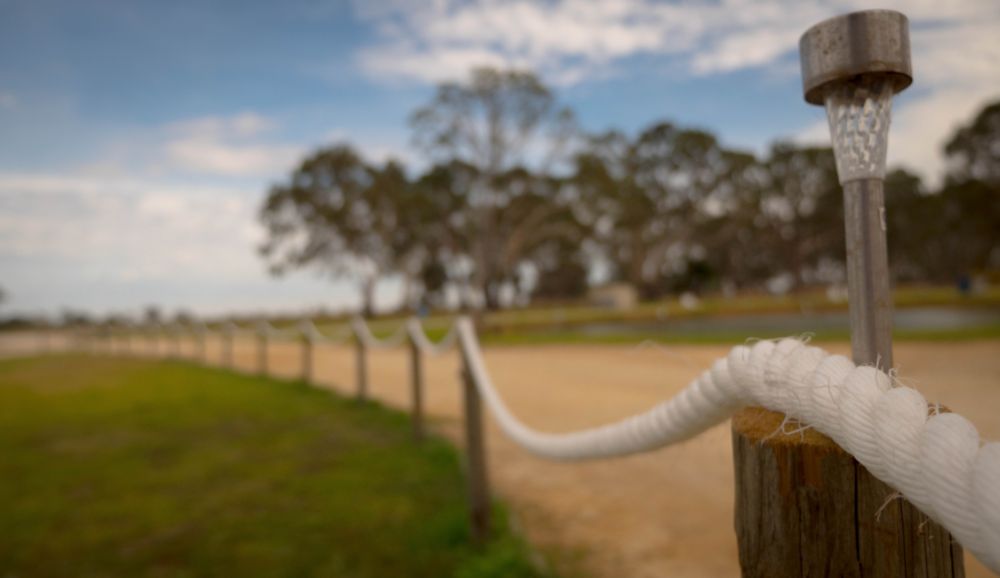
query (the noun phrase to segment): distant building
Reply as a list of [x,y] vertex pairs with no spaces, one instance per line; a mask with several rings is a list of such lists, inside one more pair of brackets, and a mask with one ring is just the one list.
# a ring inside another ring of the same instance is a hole
[[591,288],[588,293],[588,302],[593,306],[610,309],[624,310],[634,308],[638,303],[639,299],[637,290],[631,285],[627,283],[611,283],[604,285]]

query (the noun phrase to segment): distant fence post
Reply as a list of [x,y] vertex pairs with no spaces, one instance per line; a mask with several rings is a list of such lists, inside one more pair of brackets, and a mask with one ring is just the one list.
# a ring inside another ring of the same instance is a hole
[[50,332],[47,327],[40,328],[39,339],[39,351],[42,353],[49,353],[51,349],[49,334],[50,336]]
[[257,330],[258,352],[258,374],[267,376],[268,372],[268,334],[267,327],[260,323]]
[[168,349],[168,357],[172,359],[177,359],[180,355],[180,335],[178,329],[173,326],[169,326],[165,331],[165,339]]
[[411,334],[409,336],[408,343],[410,352],[411,386],[412,415],[413,433],[415,440],[419,442],[423,439],[424,435],[423,412],[423,370],[422,355],[418,344]]
[[357,398],[360,401],[366,401],[368,396],[367,347],[365,341],[365,330],[368,328],[364,325],[365,321],[359,317],[353,317],[350,322],[350,328],[354,338],[355,346],[355,359]]
[[356,332],[355,337],[356,369],[357,389],[357,399],[360,401],[366,401],[368,397],[368,382],[367,359],[367,348],[362,339]]
[[312,333],[304,326],[301,331],[302,333],[301,339],[302,353],[302,380],[306,383],[312,383],[313,379],[313,362],[314,346]]
[[463,350],[461,376],[463,389],[465,434],[465,448],[467,472],[467,487],[471,537],[475,544],[482,545],[489,539],[491,522],[491,506],[484,437],[481,399],[468,363],[465,352]]
[[197,355],[200,362],[204,364],[207,360],[207,327],[202,323],[197,326],[195,330],[197,342]]
[[221,350],[222,348],[222,362],[223,366],[229,369],[233,369],[234,366],[233,353],[234,329],[231,323],[227,323],[223,328]]

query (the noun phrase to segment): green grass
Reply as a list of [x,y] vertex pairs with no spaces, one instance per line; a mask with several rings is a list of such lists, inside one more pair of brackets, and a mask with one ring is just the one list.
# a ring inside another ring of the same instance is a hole
[[523,543],[509,532],[498,507],[497,539],[481,550],[470,545],[464,503],[464,484],[456,451],[438,438],[417,446],[411,442],[408,417],[373,404],[361,405],[297,383],[256,378],[179,363],[68,356],[0,361],[0,576],[256,576],[265,577],[334,576],[357,577],[380,576],[536,576]]
[[[847,311],[847,302],[830,302],[824,290],[806,290],[795,294],[773,295],[762,293],[745,293],[730,297],[719,295],[704,295],[696,309],[685,309],[675,297],[643,303],[627,311],[595,307],[585,303],[541,304],[524,308],[514,308],[487,313],[483,318],[483,329],[488,341],[496,343],[523,342],[621,342],[636,338],[637,332],[628,332],[618,335],[591,337],[577,335],[571,330],[575,327],[597,323],[652,323],[662,319],[680,319],[788,313],[838,311]],[[919,307],[945,307],[963,309],[1000,308],[1000,287],[992,287],[976,295],[962,296],[952,287],[928,286],[903,286],[893,291],[894,308],[901,309]],[[425,329],[431,339],[438,339],[446,333],[454,317],[450,314],[435,314],[423,319]],[[925,334],[935,339],[971,339],[976,334],[986,337],[995,337],[999,330],[988,329],[983,330],[950,332],[946,334],[903,333],[901,337],[926,338]],[[370,320],[369,325],[375,335],[382,338],[389,336],[404,322],[405,316],[394,315]],[[679,334],[675,337],[656,335],[650,337],[659,340],[697,343],[731,341],[730,335],[691,336]],[[344,321],[331,319],[318,322],[324,331],[336,331],[343,328]],[[847,339],[845,335],[830,335],[831,339]]]

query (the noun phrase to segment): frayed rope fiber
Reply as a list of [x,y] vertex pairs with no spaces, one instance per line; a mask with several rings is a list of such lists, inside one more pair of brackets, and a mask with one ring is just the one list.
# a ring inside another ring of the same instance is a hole
[[457,322],[459,347],[473,381],[504,433],[531,452],[550,459],[571,460],[595,459],[639,453],[683,441],[728,418],[734,411],[745,406],[761,406],[809,424],[848,451],[874,475],[897,490],[923,512],[948,530],[959,542],[994,572],[1000,573],[1000,442],[981,444],[977,429],[966,419],[954,413],[928,413],[928,403],[919,392],[906,386],[894,387],[891,376],[871,366],[857,366],[844,356],[833,355],[794,339],[735,347],[727,357],[720,359],[673,398],[645,412],[608,425],[572,433],[554,434],[535,431],[516,418],[499,396],[486,369],[472,322],[464,317]]

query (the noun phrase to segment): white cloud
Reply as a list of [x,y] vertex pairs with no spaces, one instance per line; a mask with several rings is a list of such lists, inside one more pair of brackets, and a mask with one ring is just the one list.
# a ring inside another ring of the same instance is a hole
[[[87,176],[81,173],[46,174],[0,173],[0,268],[10,300],[4,312],[54,312],[64,306],[100,312],[139,312],[145,304],[156,303],[173,312],[177,308],[209,314],[262,311],[302,312],[305,307],[357,307],[356,285],[347,281],[334,282],[308,273],[277,281],[269,278],[255,249],[265,233],[255,219],[263,191],[254,188],[193,186],[169,181]],[[377,301],[380,307],[395,307],[402,293],[398,282],[380,285]]]
[[18,104],[18,100],[16,96],[13,92],[2,90],[0,90],[0,109],[6,109],[11,110],[15,108]]
[[[625,58],[636,55],[658,55],[673,61],[672,73],[685,70],[694,77],[755,68],[770,74],[787,74],[796,69],[798,39],[809,26],[834,15],[872,7],[867,0],[835,0],[818,4],[787,0],[723,0],[716,2],[659,2],[652,0],[555,0],[548,2],[488,0],[438,0],[428,3],[403,0],[357,0],[357,14],[376,25],[377,41],[360,52],[359,65],[370,75],[380,80],[434,82],[464,77],[474,65],[502,65],[532,68],[555,84],[574,84],[608,75]],[[910,17],[915,83],[905,98],[897,101],[889,163],[901,163],[933,181],[940,178],[944,163],[941,146],[958,124],[968,121],[1000,88],[1000,3],[990,0],[937,1],[933,0],[883,0],[878,7],[901,10]],[[802,140],[829,142],[825,121],[804,127],[796,137]]]
[[[432,82],[464,76],[475,65],[504,64],[534,68],[549,77],[567,77],[572,82],[584,79],[587,75],[567,71],[597,72],[619,59],[638,54],[674,55],[684,60],[693,74],[708,74],[773,64],[779,57],[795,52],[799,36],[812,24],[837,14],[870,7],[865,0],[839,0],[820,4],[785,0],[723,0],[719,2],[657,2],[653,0],[558,0],[547,2],[488,0],[443,0],[416,3],[405,0],[358,0],[355,7],[360,17],[374,24],[379,40],[359,53],[361,68],[378,78]],[[923,0],[883,0],[881,8],[895,8],[907,13],[913,23],[946,27],[954,24],[984,22],[997,24],[998,9],[995,3],[981,0],[942,3]]]
[[582,77],[581,71],[591,71],[616,59],[641,52],[678,51],[691,47],[700,29],[700,22],[685,18],[685,8],[643,1],[625,0],[565,1],[538,3],[524,0],[512,2],[489,1],[468,3],[444,0],[431,3],[388,2],[357,4],[360,15],[374,23],[382,41],[360,52],[360,64],[371,75],[385,79],[405,78],[431,82],[463,76],[471,67],[483,65],[505,65],[534,68],[550,77],[570,82]]
[[37,259],[68,259],[94,267],[103,275],[124,280],[136,279],[155,280],[179,275],[192,279],[231,276],[239,278],[259,277],[262,267],[252,252],[262,234],[254,218],[261,191],[220,188],[193,187],[155,181],[96,179],[80,175],[0,174],[0,254]]
[[169,125],[164,129],[168,139],[162,146],[164,161],[169,167],[191,172],[234,177],[272,177],[287,170],[303,151],[300,146],[262,142],[261,136],[274,129],[276,125],[272,120],[253,113],[243,113],[229,117],[209,117],[187,120]]

